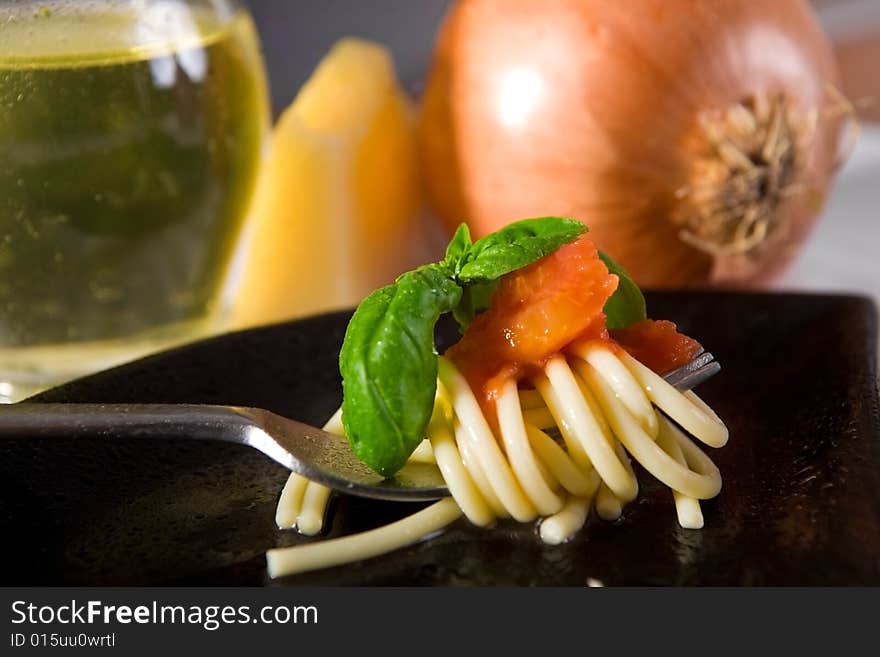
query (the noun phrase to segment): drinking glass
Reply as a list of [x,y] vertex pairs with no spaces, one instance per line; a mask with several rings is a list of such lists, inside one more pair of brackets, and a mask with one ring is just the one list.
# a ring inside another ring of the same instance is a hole
[[0,0],[0,397],[11,400],[54,383],[218,330],[224,319],[224,287],[248,208],[269,126],[267,86],[255,28],[247,11],[232,0]]

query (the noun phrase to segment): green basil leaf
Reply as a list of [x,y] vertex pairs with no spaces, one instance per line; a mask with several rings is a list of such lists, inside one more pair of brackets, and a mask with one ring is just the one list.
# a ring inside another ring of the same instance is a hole
[[482,283],[477,283],[465,286],[462,293],[462,297],[460,302],[453,311],[453,315],[458,323],[460,332],[463,334],[478,313],[489,308],[491,296],[497,287],[498,280]]
[[400,276],[394,284],[373,292],[360,304],[348,326],[340,355],[340,371],[343,381],[343,422],[348,439],[356,455],[370,467],[382,475],[389,476],[401,468],[422,439],[432,411],[436,389],[437,359],[434,347],[434,327],[440,315],[455,308],[461,298],[461,290],[441,265],[428,265]]
[[447,246],[445,256],[444,262],[456,278],[471,248],[472,242],[468,226],[464,223],[461,223]]
[[607,325],[608,329],[625,328],[634,323],[647,318],[645,299],[641,291],[626,272],[606,254],[600,251],[599,256],[605,264],[610,272],[618,276],[619,280],[618,288],[608,300],[603,309],[607,319]]
[[563,245],[574,240],[587,230],[583,224],[575,220],[558,217],[544,217],[519,221],[508,225],[500,230],[477,241],[470,249],[465,262],[458,273],[458,281],[463,284],[480,283],[496,280],[505,274],[525,266],[556,250]]

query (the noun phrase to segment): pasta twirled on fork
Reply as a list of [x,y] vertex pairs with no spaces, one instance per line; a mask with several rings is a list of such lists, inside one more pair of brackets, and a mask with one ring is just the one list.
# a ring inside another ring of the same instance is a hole
[[[679,523],[686,528],[701,528],[704,522],[700,501],[716,496],[721,488],[721,473],[697,442],[715,448],[725,445],[729,432],[715,413],[695,393],[678,391],[660,375],[687,362],[701,349],[698,343],[677,332],[674,324],[640,319],[621,323],[619,309],[610,304],[620,284],[632,283],[603,259],[589,240],[581,237],[501,277],[486,310],[472,318],[461,340],[436,360],[435,396],[420,442],[409,459],[436,463],[452,496],[399,521],[361,534],[268,551],[269,574],[280,576],[367,558],[410,544],[430,535],[462,516],[476,526],[489,526],[501,519],[539,523],[540,538],[549,545],[564,542],[584,526],[592,509],[603,519],[615,520],[638,494],[639,484],[630,459],[671,489]],[[278,525],[312,535],[321,531],[330,490],[293,474],[283,489],[276,517]],[[346,434],[346,400],[325,426],[326,431]]]

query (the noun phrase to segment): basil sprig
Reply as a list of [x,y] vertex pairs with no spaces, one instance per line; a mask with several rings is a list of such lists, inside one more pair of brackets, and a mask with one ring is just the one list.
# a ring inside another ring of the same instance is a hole
[[[461,225],[448,245],[444,260],[401,275],[393,284],[375,291],[360,304],[348,325],[340,356],[340,371],[343,381],[343,422],[348,439],[356,455],[379,474],[390,476],[400,469],[423,438],[432,410],[436,390],[437,362],[433,329],[442,313],[452,312],[463,330],[480,311],[488,307],[489,299],[501,276],[531,263],[572,241],[587,230],[579,221],[556,217],[544,217],[516,222],[473,243],[466,225]],[[616,304],[615,322],[639,314],[628,307],[638,300],[629,290]],[[631,280],[614,265],[617,274],[638,292]]]
[[343,379],[343,421],[347,437],[356,455],[378,473],[389,476],[400,468],[421,440],[432,410],[436,390],[437,360],[434,345],[434,327],[441,314],[453,310],[461,297],[461,289],[440,265],[428,265],[400,276],[395,283],[374,292],[361,303],[348,326],[340,356],[340,369]]
[[[465,285],[494,282],[505,274],[523,267],[556,250],[586,232],[586,227],[576,220],[549,217],[523,220],[513,223],[498,231],[479,240],[468,248],[463,258],[458,258],[459,268],[456,274],[457,279]],[[469,240],[466,226],[462,225],[453,240]],[[459,233],[465,233],[464,237],[459,237]]]

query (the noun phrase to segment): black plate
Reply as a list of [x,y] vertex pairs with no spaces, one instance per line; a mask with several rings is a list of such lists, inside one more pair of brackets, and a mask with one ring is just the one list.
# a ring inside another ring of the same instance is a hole
[[[700,391],[731,427],[731,443],[713,454],[725,477],[722,495],[705,505],[706,527],[699,531],[680,529],[669,492],[642,475],[642,492],[620,521],[610,524],[596,518],[568,545],[543,546],[532,527],[505,522],[490,531],[472,528],[463,520],[430,541],[365,562],[289,578],[285,584],[506,585],[584,585],[589,577],[608,584],[880,584],[880,414],[876,387],[877,321],[875,307],[865,299],[829,296],[666,293],[649,295],[652,316],[671,318],[716,354],[724,369]],[[275,531],[272,514],[286,472],[258,453],[233,445],[172,441],[145,446],[121,441],[75,445],[6,443],[0,449],[0,584],[265,584],[265,549],[302,541],[295,533]],[[40,394],[38,401],[123,402],[198,402],[261,406],[312,423],[320,424],[339,402],[340,389],[335,360],[348,314],[341,313],[224,336],[159,355]],[[371,527],[411,512],[416,506],[341,498],[332,505],[329,534],[336,535]]]

